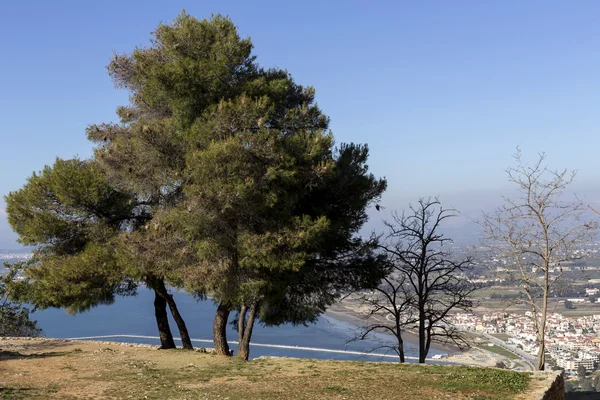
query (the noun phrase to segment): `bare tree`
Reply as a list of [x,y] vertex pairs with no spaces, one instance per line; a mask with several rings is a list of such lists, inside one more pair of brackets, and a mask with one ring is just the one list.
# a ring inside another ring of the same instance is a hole
[[419,362],[424,363],[432,341],[454,344],[466,348],[466,342],[459,331],[452,327],[448,320],[450,312],[460,310],[469,311],[473,305],[470,296],[475,288],[463,274],[472,266],[471,256],[456,262],[447,245],[453,242],[439,232],[440,225],[444,220],[458,214],[452,209],[444,209],[438,199],[419,199],[417,207],[410,206],[410,213],[401,215],[394,213],[392,222],[385,222],[389,230],[386,243],[379,246],[387,253],[392,266],[390,274],[377,290],[378,296],[374,297],[371,305],[374,313],[387,312],[393,317],[389,324],[372,325],[373,329],[386,329],[394,334],[398,340],[398,353],[403,360],[401,332],[410,324],[417,329],[419,340]]
[[505,204],[492,213],[484,215],[483,225],[486,239],[491,248],[508,259],[512,260],[512,266],[509,270],[525,293],[524,300],[531,310],[531,317],[538,345],[536,370],[545,370],[545,336],[548,308],[548,298],[552,289],[563,273],[561,263],[582,257],[582,246],[589,242],[597,227],[597,223],[583,222],[586,206],[578,200],[571,202],[564,200],[564,191],[574,180],[576,172],[550,170],[544,163],[546,154],[542,153],[534,164],[529,165],[522,160],[521,153],[519,148],[514,156],[517,166],[506,170],[510,181],[518,186],[518,194],[516,198],[503,197]]
[[368,321],[364,327],[360,329],[358,335],[354,340],[364,340],[374,331],[384,332],[393,336],[396,340],[395,344],[382,344],[370,350],[373,351],[384,348],[394,351],[398,356],[401,363],[405,362],[403,334],[405,330],[416,323],[415,313],[412,304],[413,296],[407,285],[407,278],[403,271],[398,269],[397,264],[391,263],[388,277],[384,278],[379,286],[371,291],[363,292],[358,300],[363,307],[363,318]]

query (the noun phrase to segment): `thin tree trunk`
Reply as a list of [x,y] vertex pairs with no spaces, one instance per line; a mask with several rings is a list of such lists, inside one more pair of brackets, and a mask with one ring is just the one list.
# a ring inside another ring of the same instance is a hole
[[399,336],[398,338],[398,351],[400,363],[405,363],[405,355],[403,347],[403,341]]
[[[421,237],[421,245],[422,243],[419,267],[417,272],[418,282],[417,294],[419,317],[419,363],[425,363],[426,352],[425,347],[426,338],[425,333],[425,295],[427,294],[426,287],[426,282],[424,282],[425,277],[424,273],[427,248],[427,244],[423,243],[423,239]],[[425,210],[422,208],[423,218],[421,221],[423,225],[422,228],[422,232],[425,232],[425,220],[424,216]]]
[[154,289],[155,295],[154,305],[155,311],[155,315],[159,332],[160,339],[161,343],[161,349],[171,349],[176,348],[171,331],[169,326],[168,317],[166,309],[166,300],[160,295],[156,289]]
[[424,354],[423,358],[423,362],[425,362],[426,357],[428,354],[430,348],[432,336],[431,333],[432,328],[431,326],[431,322],[429,322],[429,324],[426,330],[426,341]]
[[226,330],[228,321],[229,315],[231,311],[231,307],[229,304],[221,302],[217,308],[213,325],[213,338],[214,346],[216,354],[222,355],[229,356],[231,355],[227,340]]
[[542,311],[541,319],[539,329],[539,348],[537,357],[536,368],[537,370],[542,371],[545,369],[545,329],[547,316],[548,296],[549,288],[548,284],[549,280],[549,275],[548,268],[546,268],[545,273],[545,279],[546,285],[544,288],[543,298]]
[[[240,320],[238,323],[238,329],[240,326],[240,321],[244,321],[243,324],[243,334],[238,333],[240,338],[238,346],[238,356],[244,360],[248,360],[250,351],[249,348],[250,343],[253,329],[253,327],[258,309],[258,303],[253,303],[249,309],[242,305],[243,315],[240,311]],[[248,318],[246,322],[245,318],[246,314],[248,311]]]
[[425,363],[426,352],[425,349],[426,338],[425,331],[425,317],[422,305],[419,305],[420,310],[419,311],[419,363]]
[[400,320],[400,316],[399,312],[396,310],[395,316],[396,328],[396,336],[398,344],[398,353],[400,361],[400,363],[404,363],[405,361],[405,357],[403,345],[402,333]]
[[545,370],[545,342],[541,342],[539,348],[539,350],[537,356],[536,366],[536,370],[541,371]]
[[172,295],[168,292],[162,279],[157,282],[157,292],[167,303],[169,307],[171,314],[177,325],[179,330],[182,343],[184,349],[189,350],[193,350],[193,346],[191,342],[189,334],[185,323],[181,315],[178,310],[176,303],[174,300]]

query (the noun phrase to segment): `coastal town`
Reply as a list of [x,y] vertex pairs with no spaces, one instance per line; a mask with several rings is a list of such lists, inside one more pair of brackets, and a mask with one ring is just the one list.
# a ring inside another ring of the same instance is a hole
[[[582,366],[589,372],[598,368],[600,359],[600,314],[596,314],[577,318],[567,317],[555,312],[548,315],[547,331],[545,340],[547,353],[553,366],[574,374]],[[539,349],[530,311],[520,314],[512,312],[495,312],[481,315],[460,313],[453,316],[453,321],[456,327],[465,331],[469,331],[503,340],[508,349],[517,352],[521,350],[535,357]],[[598,289],[591,289],[596,294]]]

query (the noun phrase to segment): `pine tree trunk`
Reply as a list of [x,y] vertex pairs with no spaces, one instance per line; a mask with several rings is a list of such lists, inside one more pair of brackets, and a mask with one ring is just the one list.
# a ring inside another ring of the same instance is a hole
[[155,315],[159,332],[160,339],[161,343],[161,349],[171,349],[176,348],[171,331],[169,325],[167,312],[166,307],[167,306],[166,301],[158,292],[157,290],[154,290],[155,294],[154,306],[155,310]]
[[239,312],[238,323],[238,328],[237,326],[238,334],[238,355],[239,353],[239,344],[243,342],[244,334],[246,327],[246,316],[248,308],[244,305],[242,305]]
[[[253,327],[258,309],[258,304],[254,303],[249,309],[243,307],[244,313],[243,317],[244,319],[244,328],[242,336],[238,333],[240,337],[238,347],[238,357],[244,360],[248,360],[250,351],[249,346],[250,345]],[[246,310],[248,310],[248,317],[247,322],[245,319]],[[240,319],[242,318],[242,314],[240,312]],[[238,321],[238,328],[240,326]]]
[[175,301],[174,300],[172,295],[168,292],[162,279],[157,282],[157,291],[163,298],[167,303],[169,307],[171,314],[177,325],[179,330],[182,343],[184,349],[189,350],[193,350],[193,348],[186,325],[182,317],[179,312]]
[[226,331],[228,320],[229,315],[231,311],[231,307],[229,304],[221,302],[218,306],[216,312],[213,325],[213,338],[214,346],[216,354],[222,355],[229,356],[231,355],[229,347],[227,341]]

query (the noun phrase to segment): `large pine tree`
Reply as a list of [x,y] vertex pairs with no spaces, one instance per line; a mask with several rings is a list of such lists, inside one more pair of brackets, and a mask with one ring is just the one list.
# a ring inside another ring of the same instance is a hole
[[[149,47],[136,48],[131,54],[116,55],[107,68],[116,85],[130,92],[130,105],[118,107],[119,123],[91,125],[86,132],[96,146],[92,164],[101,171],[117,205],[121,204],[118,195],[125,193],[126,217],[102,235],[94,233],[69,260],[85,255],[89,246],[93,262],[105,262],[106,280],[118,286],[99,292],[98,301],[106,301],[129,278],[145,281],[159,295],[167,282],[200,296],[210,295],[218,305],[213,328],[215,347],[220,354],[230,354],[225,332],[230,314],[237,311],[240,356],[247,359],[253,324],[258,320],[270,325],[312,322],[344,291],[376,285],[383,274],[381,260],[374,255],[374,244],[358,238],[358,231],[366,220],[366,208],[379,199],[387,184],[367,172],[367,146],[350,144],[335,148],[328,119],[315,104],[315,89],[298,85],[285,70],[260,68],[252,54],[252,41],[240,38],[234,23],[221,15],[202,22],[183,13],[171,25],[159,24]],[[50,276],[69,269],[65,259],[51,266]],[[25,208],[12,224],[19,232],[19,220],[27,218]],[[105,226],[95,213],[93,228]],[[77,226],[69,226],[68,232],[78,238]],[[144,220],[130,222],[131,215]],[[105,242],[108,246],[93,246]]]
[[19,237],[19,242],[36,247],[33,260],[25,265],[23,271],[28,280],[17,283],[19,297],[41,308],[54,307],[65,308],[72,312],[80,312],[100,304],[111,304],[116,295],[134,295],[139,281],[143,282],[155,292],[155,314],[162,348],[174,348],[175,344],[169,326],[166,308],[168,304],[178,324],[185,348],[191,348],[183,320],[179,318],[176,306],[164,283],[168,277],[162,270],[148,268],[147,263],[137,262],[127,263],[122,255],[121,235],[125,232],[135,232],[142,229],[152,219],[146,205],[136,197],[133,191],[116,189],[107,182],[104,172],[96,162],[76,159],[66,160],[57,159],[54,165],[45,167],[38,175],[34,173],[20,190],[10,193],[6,198],[9,222]]
[[252,45],[249,39],[241,39],[231,20],[220,16],[199,21],[183,13],[170,25],[159,25],[150,47],[136,49],[131,54],[117,55],[108,69],[117,86],[130,90],[131,104],[118,110],[122,123],[91,126],[88,131],[90,139],[99,144],[96,155],[114,183],[142,195],[153,208],[152,228],[161,238],[161,250],[151,243],[141,246],[142,236],[132,239],[149,254],[160,253],[166,248],[178,257],[152,257],[164,260],[163,267],[181,276],[187,289],[197,294],[209,294],[218,303],[213,332],[217,352],[229,354],[225,331],[230,312],[237,310],[241,357],[247,358],[253,323],[258,318],[269,324],[313,321],[343,290],[375,284],[380,273],[380,264],[370,245],[355,236],[366,219],[365,208],[385,190],[385,181],[375,179],[366,169],[367,152],[366,146],[346,145],[335,151],[327,119],[316,105],[314,88],[297,85],[286,71],[260,68],[251,53]]

